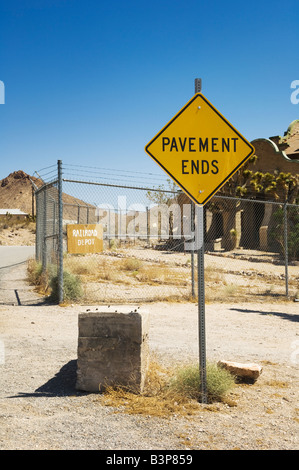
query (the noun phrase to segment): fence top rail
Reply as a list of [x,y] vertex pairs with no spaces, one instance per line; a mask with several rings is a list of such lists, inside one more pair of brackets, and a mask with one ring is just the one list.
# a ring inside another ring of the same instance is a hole
[[[120,188],[127,189],[141,190],[146,191],[153,191],[170,194],[177,195],[182,192],[180,189],[176,191],[157,188],[153,188],[136,186],[120,185],[107,183],[103,183],[72,179],[62,178],[62,182],[68,182],[72,183],[94,185],[99,186]],[[215,194],[211,199],[210,202],[214,199],[221,199],[238,201],[243,202],[257,203],[264,204],[283,205],[295,207],[299,208],[299,204],[290,203],[282,201],[263,200],[257,199],[242,198],[238,197],[230,196],[219,195]],[[45,184],[39,188],[35,190],[35,194],[36,194],[58,183],[58,179],[52,181]]]
[[109,187],[114,187],[128,189],[140,190],[153,191],[166,193],[177,194],[179,193],[179,191],[163,190],[156,188],[142,187],[136,186],[120,185],[107,183],[103,183],[86,181],[70,179],[67,179],[63,178],[62,181],[65,182],[77,183],[102,186]]
[[42,186],[35,190],[35,194],[36,194],[54,185],[58,183],[58,179],[56,179],[54,180],[50,181],[52,182],[44,183]]

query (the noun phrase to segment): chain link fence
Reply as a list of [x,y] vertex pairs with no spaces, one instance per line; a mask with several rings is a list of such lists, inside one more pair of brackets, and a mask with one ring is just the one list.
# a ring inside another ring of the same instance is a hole
[[[58,174],[53,170],[54,177],[36,190],[37,229],[36,234],[36,260],[41,263],[44,271],[49,271],[57,277],[58,301],[66,300],[72,296],[87,304],[148,302],[159,300],[197,300],[197,246],[193,242],[197,224],[193,203],[181,191],[125,184],[110,177],[110,182],[100,181],[95,170],[88,170],[84,167],[62,168],[62,163],[58,161]],[[299,205],[220,196],[216,195],[204,207],[205,295],[206,301],[251,300],[287,297],[297,298],[299,294]],[[86,177],[88,172],[92,179],[88,181]]]

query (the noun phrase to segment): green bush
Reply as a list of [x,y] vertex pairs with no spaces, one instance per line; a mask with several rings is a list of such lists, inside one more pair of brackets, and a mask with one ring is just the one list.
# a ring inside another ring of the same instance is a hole
[[[235,383],[234,377],[226,370],[217,366],[217,364],[208,363],[206,369],[206,374],[207,396],[209,402],[221,401],[224,397],[233,387]],[[191,399],[200,400],[201,396],[199,365],[191,365],[178,369],[176,374],[170,385],[179,394]]]
[[[65,301],[78,300],[83,295],[83,291],[80,279],[72,274],[64,270],[63,275],[63,300]],[[58,274],[52,276],[50,280],[50,284],[51,292],[49,300],[55,302],[59,301],[59,293]]]

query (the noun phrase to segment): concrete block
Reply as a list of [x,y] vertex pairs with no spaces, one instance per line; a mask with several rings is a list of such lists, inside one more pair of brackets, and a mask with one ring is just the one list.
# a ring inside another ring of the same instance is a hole
[[92,308],[88,311],[79,314],[78,323],[78,344],[77,377],[76,389],[91,392],[104,391],[107,386],[116,385],[123,386],[138,392],[142,392],[147,372],[149,349],[148,343],[149,323],[149,315],[147,311],[141,308],[131,308],[127,306],[111,306],[105,307]]

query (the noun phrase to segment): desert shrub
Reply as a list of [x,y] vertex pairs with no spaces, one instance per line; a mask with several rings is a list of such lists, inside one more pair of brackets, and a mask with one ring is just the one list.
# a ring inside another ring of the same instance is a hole
[[[208,362],[206,372],[206,379],[208,402],[221,401],[226,394],[231,390],[235,383],[234,377],[226,370],[217,366],[217,364],[209,363]],[[192,365],[179,368],[171,383],[171,388],[181,395],[191,399],[199,400],[201,399],[199,365]]]
[[[103,399],[106,405],[116,407],[120,406],[130,414],[140,414],[163,417],[169,417],[172,413],[184,415],[191,415],[200,409],[200,393],[199,370],[198,366],[183,366],[178,369],[166,369],[155,361],[151,361],[149,367],[143,393],[133,390],[129,387],[117,386],[113,387],[111,386],[106,388]],[[233,376],[227,371],[218,367],[217,365],[209,364],[207,368],[207,386],[209,403],[227,400],[226,394],[231,390],[235,383]]]
[[142,266],[139,270],[136,277],[139,281],[144,283],[151,284],[163,283],[165,285],[172,285],[183,286],[187,285],[189,279],[186,275],[185,271],[178,268],[172,268],[161,263],[159,264],[151,264]]
[[[83,295],[83,291],[80,279],[76,276],[72,274],[67,271],[63,271],[63,297],[64,301],[71,301],[78,300]],[[49,283],[50,284],[51,292],[49,300],[55,302],[59,301],[59,291],[58,274],[52,276]]]
[[126,271],[130,271],[134,272],[139,270],[142,266],[142,264],[143,264],[141,260],[134,258],[125,258],[127,259],[123,259],[121,263],[121,269],[125,270]]
[[34,285],[38,293],[45,295],[48,293],[49,283],[49,270],[43,270],[42,263],[38,262],[34,259],[29,259],[27,266],[27,279],[30,285]]
[[27,269],[27,278],[30,284],[33,285],[39,285],[41,281],[42,271],[42,264],[33,259],[29,259],[31,260],[28,260]]
[[[43,269],[42,264],[33,259],[29,259],[27,267],[27,279],[30,284],[36,286],[38,291],[43,294],[47,294],[50,287],[51,294],[50,292],[49,300],[53,302],[58,302],[59,298],[58,281],[57,267],[54,265],[49,265],[44,272]],[[83,291],[79,277],[64,270],[63,277],[63,292],[64,300],[68,301],[73,300],[77,300],[83,295]]]
[[90,262],[90,259],[83,256],[78,255],[78,256],[73,255],[70,257],[66,257],[64,261],[64,266],[73,274],[79,276],[90,275],[93,271],[93,266]]

